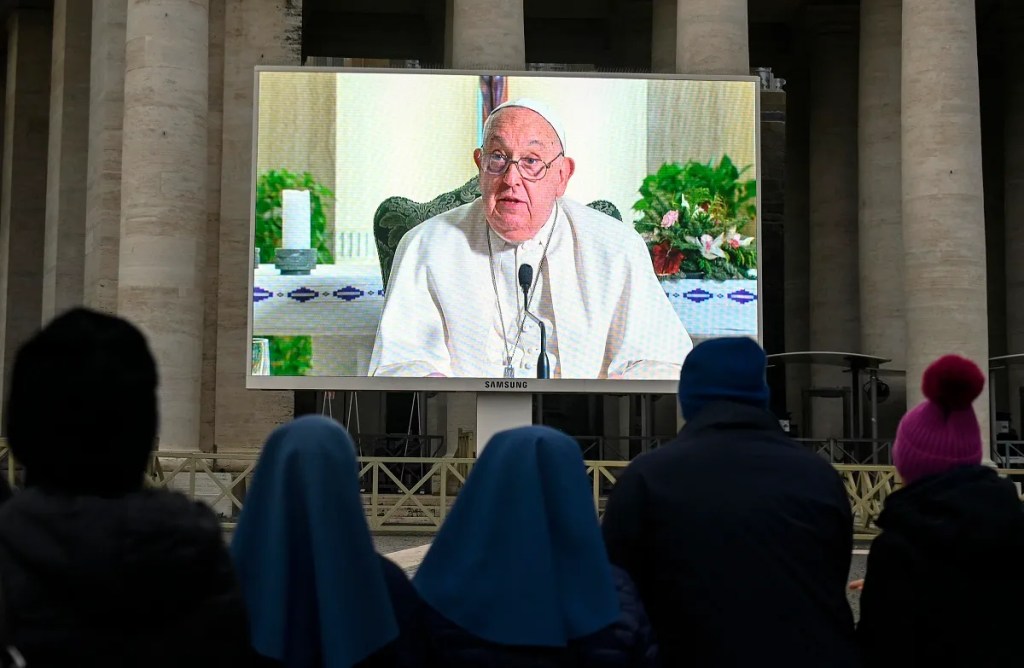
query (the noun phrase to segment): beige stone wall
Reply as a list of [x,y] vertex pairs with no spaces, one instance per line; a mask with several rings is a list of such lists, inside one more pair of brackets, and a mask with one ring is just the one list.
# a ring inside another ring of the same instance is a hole
[[89,95],[89,117],[84,252],[84,302],[87,306],[108,313],[116,313],[120,227],[122,131],[124,108],[125,27],[127,0],[93,0]]
[[677,0],[676,31],[676,72],[691,74],[749,74],[749,49],[747,7],[747,0]]
[[[1018,47],[1024,40],[1024,6],[1020,3],[1006,3],[1005,21],[1006,61],[1007,72],[1013,72],[1018,74],[1004,79],[1006,100],[1005,115],[1003,120],[1004,168],[1005,253],[1006,297],[1005,310],[1007,319],[1006,332],[1008,354],[1024,354],[1024,264],[1021,260],[1024,256],[1024,78],[1019,73],[1024,71],[1024,50]],[[1024,384],[1024,367],[1012,367],[1008,375],[1009,403],[1015,428],[1019,436],[1024,430],[1020,405],[1020,389]]]
[[221,158],[224,80],[225,0],[210,0],[209,21],[207,148],[207,204],[205,238],[206,248],[200,408],[200,427],[199,448],[205,452],[215,449],[215,415],[216,399],[218,286],[219,282]]
[[290,419],[293,412],[293,394],[289,392],[266,392],[245,390],[245,378],[250,344],[247,338],[247,317],[251,296],[247,293],[253,258],[250,250],[251,218],[251,184],[254,65],[293,65],[299,62],[299,37],[301,26],[301,2],[281,3],[274,0],[225,0],[224,77],[219,240],[215,441],[219,450],[259,447],[274,427]]
[[525,69],[524,0],[454,0],[450,14],[453,27],[452,62],[454,68],[494,68]]
[[[903,254],[901,204],[900,107],[901,0],[862,0],[860,19],[860,86],[858,118],[859,156],[859,281],[862,352],[891,359],[890,368],[905,369],[906,335],[903,284]],[[890,399],[879,406],[880,434],[894,434],[899,420],[906,408],[905,377],[889,376],[884,379],[891,389]]]
[[157,361],[160,377],[160,448],[193,450],[199,447],[200,401],[205,257],[208,82],[208,3],[204,0],[182,4],[176,0],[129,0],[126,24],[124,107],[122,155],[123,179],[119,254],[118,313],[134,322],[146,335]]
[[[984,369],[988,366],[988,324],[977,36],[974,4],[955,0],[904,0],[902,26],[902,207],[906,297],[908,405],[913,406],[922,400],[919,380],[927,366],[942,354],[958,353],[973,360]],[[973,404],[986,442],[989,432],[989,400],[986,392]],[[956,104],[938,104],[935,92],[941,90],[944,100],[956,100]]]
[[[809,269],[809,120],[807,75],[806,71],[792,77],[793,81],[787,88],[786,98],[785,197],[785,221],[783,226],[785,287],[784,292],[785,352],[797,352],[810,350],[809,307],[810,274]],[[804,435],[808,417],[803,414],[802,391],[810,386],[810,369],[808,365],[788,364],[786,368],[787,409]]]
[[51,30],[51,15],[48,11],[24,9],[11,14],[8,24],[2,176],[0,180],[0,357],[3,361],[3,373],[0,377],[0,397],[4,396],[6,382],[9,378],[17,348],[39,328],[42,314],[42,279],[46,190],[46,164],[48,145]]
[[[857,9],[848,7],[822,7],[813,12],[810,41],[810,126],[809,189],[810,349],[823,351],[860,352],[858,257],[857,136],[858,72]],[[842,436],[842,406],[838,399],[815,399],[812,417],[815,437]],[[836,367],[816,365],[811,368],[812,384],[818,388],[843,388],[849,386],[849,376]]]
[[50,105],[50,121],[47,172],[43,293],[42,313],[44,322],[64,311],[83,302],[86,183],[88,142],[89,84],[90,61],[82,56],[90,51],[92,24],[92,0],[57,0],[54,5]]
[[664,73],[675,72],[676,58],[676,44],[677,36],[676,32],[677,0],[652,0],[652,18],[651,63],[653,72]]

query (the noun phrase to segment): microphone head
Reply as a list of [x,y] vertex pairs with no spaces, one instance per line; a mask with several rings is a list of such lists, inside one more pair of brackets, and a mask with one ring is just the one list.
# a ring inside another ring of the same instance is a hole
[[524,264],[519,267],[518,274],[518,281],[521,288],[524,292],[528,292],[532,284],[533,276],[533,267],[529,264]]

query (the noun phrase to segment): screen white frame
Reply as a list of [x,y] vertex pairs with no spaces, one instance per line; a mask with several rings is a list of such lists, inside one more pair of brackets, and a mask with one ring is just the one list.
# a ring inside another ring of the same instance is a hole
[[[452,378],[348,376],[269,376],[253,375],[251,365],[254,306],[252,297],[255,277],[250,261],[248,268],[247,317],[244,368],[247,389],[280,390],[297,390],[474,392],[641,394],[675,394],[678,389],[678,380],[487,378]],[[512,77],[581,78],[651,80],[730,81],[746,82],[756,86],[755,103],[755,158],[758,183],[756,201],[758,214],[755,222],[757,251],[757,342],[763,345],[763,300],[761,178],[761,120],[760,77],[753,76],[655,74],[651,73],[504,71],[477,70],[278,66],[256,66],[254,70],[250,189],[248,222],[250,230],[248,258],[253,258],[255,238],[255,188],[258,176],[257,165],[260,73],[268,72],[399,74],[420,74],[476,76],[495,74]]]

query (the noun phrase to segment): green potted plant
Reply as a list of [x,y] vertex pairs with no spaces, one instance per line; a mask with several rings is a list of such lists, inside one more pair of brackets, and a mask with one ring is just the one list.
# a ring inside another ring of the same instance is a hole
[[756,277],[757,253],[755,238],[746,234],[756,224],[756,180],[740,178],[749,168],[738,169],[726,155],[716,164],[691,161],[684,166],[674,163],[666,163],[655,173],[648,176],[640,187],[641,198],[632,206],[638,215],[634,223],[637,230],[647,242],[656,274],[662,279],[697,278],[718,281]]
[[[327,233],[327,218],[324,205],[334,198],[333,192],[321,184],[308,172],[297,174],[285,169],[271,169],[259,176],[256,187],[255,225],[255,245],[258,250],[261,263],[274,263],[274,252],[282,243],[282,190],[309,190],[310,196],[311,242],[317,253],[317,264],[332,264],[334,260],[333,248]],[[292,376],[307,375],[312,367],[312,339],[308,336],[267,336],[270,344],[271,375]]]
[[259,176],[256,187],[255,223],[256,227],[255,245],[259,250],[261,263],[270,263],[274,261],[274,251],[282,245],[282,190],[308,190],[310,194],[311,241],[313,247],[317,249],[317,264],[332,264],[334,260],[333,248],[327,233],[327,219],[325,211],[325,203],[334,198],[333,192],[321,184],[308,172],[297,174],[285,169],[273,169],[265,172]]

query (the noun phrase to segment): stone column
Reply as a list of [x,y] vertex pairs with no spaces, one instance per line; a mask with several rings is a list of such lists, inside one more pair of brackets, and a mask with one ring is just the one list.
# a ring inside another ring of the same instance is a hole
[[676,30],[677,0],[653,0],[652,4],[651,47],[651,55],[652,71],[658,73],[671,73],[675,71],[676,46]]
[[206,202],[208,69],[208,2],[204,0],[183,3],[178,0],[130,0],[127,5],[122,163],[123,177],[119,258],[118,312],[136,323],[146,334],[159,364],[160,382],[161,448],[193,450],[199,446],[201,357],[202,353]]
[[207,452],[215,449],[216,410],[217,324],[219,274],[220,195],[221,185],[222,129],[224,80],[225,0],[210,0],[209,14],[207,170],[207,196],[205,276],[204,317],[202,352],[200,438],[200,449]]
[[[809,196],[810,348],[823,351],[859,352],[858,240],[857,139],[858,73],[857,12],[855,7],[820,7],[810,11],[810,112]],[[813,415],[814,437],[842,436],[841,405],[835,400],[816,400]],[[847,387],[849,378],[836,367],[814,366],[810,372],[814,387]]]
[[273,427],[292,419],[293,409],[293,392],[269,391],[249,391],[245,389],[245,365],[248,358],[247,321],[249,304],[248,283],[253,261],[250,245],[250,233],[254,223],[250,216],[253,113],[253,67],[259,65],[299,65],[300,59],[302,2],[283,3],[276,0],[226,0],[224,26],[223,103],[218,276],[215,443],[219,449],[231,450],[260,447]]
[[[904,0],[902,24],[902,199],[907,335],[908,405],[914,406],[921,400],[920,379],[927,365],[943,354],[955,352],[967,356],[987,370],[988,351],[985,236],[983,202],[978,65],[974,3],[961,0]],[[974,405],[987,442],[990,421],[988,395],[984,393]],[[938,104],[937,91],[941,91],[941,99],[955,103]]]
[[[890,368],[904,369],[906,341],[903,286],[903,251],[901,217],[900,94],[901,0],[862,0],[860,20],[859,153],[859,261],[861,324],[861,352],[891,358]],[[879,409],[879,435],[884,438],[893,436],[900,417],[906,408],[904,377],[885,377],[892,395]]]
[[750,71],[747,6],[747,0],[677,0],[676,29],[676,71],[685,74],[736,74],[748,75]]
[[42,312],[42,286],[49,110],[49,92],[52,16],[49,11],[22,9],[11,14],[7,24],[7,71],[6,75],[2,172],[0,179],[0,363],[4,364],[0,378],[0,397],[4,396],[5,379],[9,378],[13,360],[19,346],[39,329]]
[[[797,67],[787,78],[786,106],[785,191],[785,221],[783,226],[785,287],[784,292],[784,327],[786,352],[802,352],[810,350],[809,301],[810,278],[809,263],[809,166],[808,72]],[[787,410],[799,428],[801,435],[806,434],[806,422],[808,417],[803,414],[802,392],[810,386],[810,374],[808,365],[789,364],[786,368]]]
[[[1003,147],[1004,151],[1004,176],[1005,252],[1007,339],[1007,354],[1024,353],[1024,249],[1024,80],[1020,75],[1024,62],[1024,51],[1020,47],[1024,38],[1024,8],[1018,3],[1006,3],[1005,71],[1010,74],[1002,79],[1005,105]],[[1024,424],[1020,412],[1020,388],[1024,383],[1024,367],[1011,368],[1009,387],[1009,403],[1018,435],[1024,432]]]
[[525,69],[526,62],[523,0],[454,0],[452,8],[452,67],[457,68],[481,68]]
[[86,175],[87,179],[84,249],[84,303],[91,308],[110,313],[116,313],[120,233],[122,126],[124,114],[125,36],[127,0],[92,0],[92,31],[89,94],[89,125]]
[[45,226],[43,295],[42,314],[44,322],[64,311],[83,302],[85,216],[88,137],[90,46],[92,15],[91,0],[57,0],[54,4],[50,100],[50,113]]

